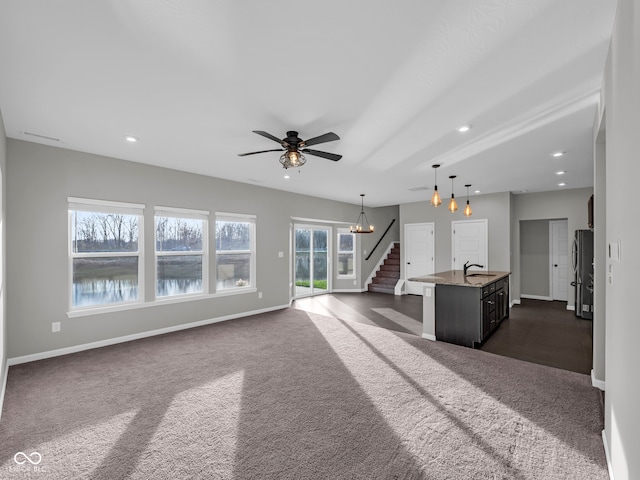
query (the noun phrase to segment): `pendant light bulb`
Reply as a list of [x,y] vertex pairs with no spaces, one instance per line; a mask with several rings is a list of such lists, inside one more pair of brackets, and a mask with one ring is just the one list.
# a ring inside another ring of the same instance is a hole
[[463,214],[468,217],[470,217],[472,214],[472,210],[470,206],[469,197],[469,188],[471,185],[472,184],[468,184],[464,186],[467,188],[467,199],[465,208]]
[[437,170],[435,170],[441,166],[438,164],[432,166],[434,169],[434,192],[432,196],[430,204],[431,204],[431,206],[437,207],[441,205],[442,204],[442,200],[439,194],[437,186]]
[[456,177],[456,175],[451,175],[449,178],[451,179],[452,185],[452,190],[451,199],[449,203],[448,210],[452,213],[457,212],[458,208],[453,191],[453,181]]

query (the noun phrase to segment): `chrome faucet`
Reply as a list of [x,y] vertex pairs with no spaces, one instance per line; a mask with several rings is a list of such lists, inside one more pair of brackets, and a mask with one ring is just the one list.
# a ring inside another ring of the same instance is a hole
[[480,268],[484,268],[484,266],[483,265],[475,264],[468,265],[469,261],[467,261],[463,266],[463,272],[464,276],[467,276],[468,269],[475,266]]

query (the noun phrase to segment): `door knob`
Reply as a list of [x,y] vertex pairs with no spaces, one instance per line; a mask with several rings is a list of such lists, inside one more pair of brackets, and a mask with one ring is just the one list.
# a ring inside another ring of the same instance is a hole
[[558,265],[556,264],[554,264],[554,267],[558,267]]

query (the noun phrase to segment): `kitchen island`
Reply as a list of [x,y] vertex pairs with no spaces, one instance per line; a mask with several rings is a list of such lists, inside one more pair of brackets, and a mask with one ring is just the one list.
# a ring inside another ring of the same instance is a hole
[[410,278],[409,280],[424,283],[423,306],[423,337],[475,348],[483,343],[509,314],[509,272],[497,271],[469,271],[466,276],[462,270],[451,270],[426,276]]

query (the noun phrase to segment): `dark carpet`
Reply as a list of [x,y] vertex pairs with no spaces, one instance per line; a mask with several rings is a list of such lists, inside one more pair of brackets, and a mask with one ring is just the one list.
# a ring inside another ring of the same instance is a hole
[[412,335],[292,309],[275,312],[11,367],[0,428],[0,478],[81,479],[600,479],[608,478],[601,438],[602,413],[598,395],[588,376],[447,344],[431,342]]

